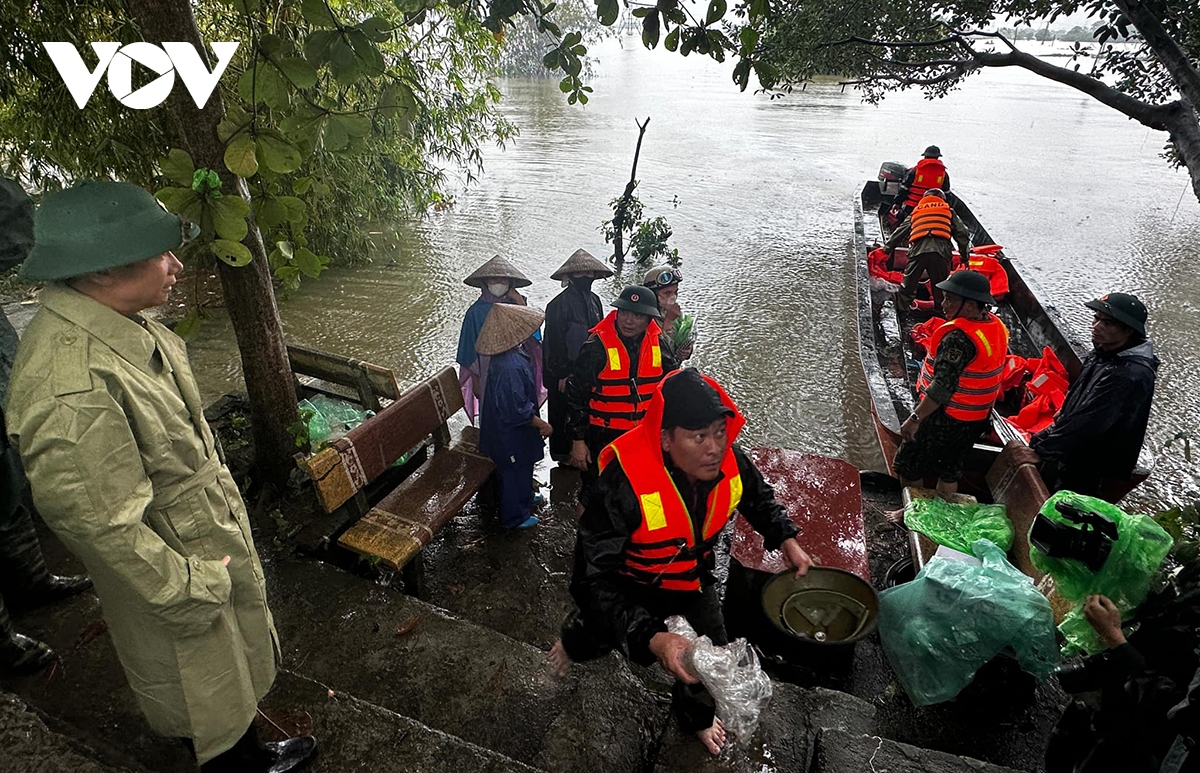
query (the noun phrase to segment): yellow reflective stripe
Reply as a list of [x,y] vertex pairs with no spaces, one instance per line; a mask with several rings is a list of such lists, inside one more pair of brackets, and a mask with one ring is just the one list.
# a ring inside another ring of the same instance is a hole
[[730,516],[736,510],[742,496],[743,491],[743,487],[740,474],[731,477],[730,484]]
[[608,359],[608,369],[616,371],[620,370],[621,366],[620,354],[617,348],[606,348]]
[[661,368],[661,349],[659,345],[655,345],[651,347],[651,352],[652,366],[656,368]]
[[667,527],[667,521],[659,493],[657,491],[639,496],[647,530],[653,531]]
[[993,353],[992,345],[985,334],[982,329],[977,328],[974,332],[977,338],[979,338],[985,347],[987,356],[991,357]]

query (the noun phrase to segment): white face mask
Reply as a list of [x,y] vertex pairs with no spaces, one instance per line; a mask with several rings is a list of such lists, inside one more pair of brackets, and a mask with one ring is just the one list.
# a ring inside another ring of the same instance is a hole
[[509,291],[509,283],[505,282],[492,282],[487,285],[488,291],[493,295],[499,297],[503,296]]

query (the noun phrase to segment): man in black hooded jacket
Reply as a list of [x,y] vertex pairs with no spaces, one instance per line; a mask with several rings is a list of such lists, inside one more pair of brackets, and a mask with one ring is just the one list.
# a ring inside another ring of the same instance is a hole
[[1084,360],[1080,374],[1071,384],[1064,403],[1052,424],[1032,437],[1029,445],[1043,463],[1042,474],[1050,490],[1067,489],[1081,494],[1104,496],[1106,481],[1127,479],[1134,470],[1145,437],[1159,362],[1146,335],[1147,309],[1135,296],[1123,293],[1111,293],[1084,304],[1095,312],[1091,330],[1094,349]]

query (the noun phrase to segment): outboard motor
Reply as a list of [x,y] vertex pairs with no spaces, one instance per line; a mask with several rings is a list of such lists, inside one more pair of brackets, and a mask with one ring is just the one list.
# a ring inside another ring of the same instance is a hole
[[878,180],[881,194],[885,197],[893,197],[898,193],[901,182],[908,171],[906,165],[895,162],[884,162],[881,166],[878,175]]

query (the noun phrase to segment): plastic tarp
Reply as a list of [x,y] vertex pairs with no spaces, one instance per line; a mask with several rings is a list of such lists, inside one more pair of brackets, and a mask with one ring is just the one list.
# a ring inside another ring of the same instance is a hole
[[1055,668],[1058,658],[1051,607],[1029,578],[1009,564],[1001,548],[987,540],[976,540],[972,553],[983,562],[979,565],[939,558],[929,561],[913,581],[881,591],[879,629],[887,657],[911,700],[920,707],[950,700],[969,684],[978,669],[1002,651],[1010,648],[1023,669],[1044,680]]
[[1061,490],[1049,498],[1040,510],[1041,514],[1059,523],[1071,524],[1054,506],[1061,501],[1070,503],[1085,511],[1099,513],[1115,521],[1118,536],[1099,571],[1094,573],[1083,561],[1069,558],[1051,558],[1031,544],[1030,559],[1036,569],[1052,576],[1058,595],[1074,604],[1058,628],[1066,640],[1062,655],[1094,654],[1104,649],[1104,645],[1083,616],[1082,607],[1088,595],[1097,594],[1109,597],[1126,619],[1145,599],[1152,578],[1172,546],[1173,540],[1167,532],[1148,516],[1128,513],[1101,499]]
[[314,451],[341,437],[375,414],[371,411],[362,409],[352,404],[321,395],[317,395],[310,399],[300,401],[298,406],[306,420],[310,445]]

